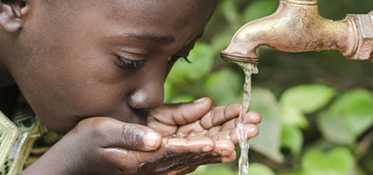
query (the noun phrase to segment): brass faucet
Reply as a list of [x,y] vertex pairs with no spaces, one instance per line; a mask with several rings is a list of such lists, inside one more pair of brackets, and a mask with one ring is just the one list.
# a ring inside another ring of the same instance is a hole
[[324,18],[319,15],[318,0],[280,0],[279,6],[276,12],[271,15],[248,23],[241,28],[234,36],[230,44],[222,53],[222,57],[233,61],[255,63],[257,62],[258,58],[256,50],[259,46],[265,45],[284,52],[302,52],[311,51],[338,50],[345,56],[352,59],[364,60],[373,59],[373,11],[366,15],[349,15],[343,20],[339,21],[335,21]]

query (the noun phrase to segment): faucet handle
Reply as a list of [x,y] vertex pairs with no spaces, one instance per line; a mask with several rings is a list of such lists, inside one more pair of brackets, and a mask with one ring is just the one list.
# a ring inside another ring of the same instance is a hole
[[355,27],[357,34],[358,40],[356,48],[356,52],[353,54],[352,58],[356,59],[365,60],[373,60],[373,11],[372,11],[368,13],[370,14],[364,15],[349,15],[350,18],[352,18],[354,25],[355,23]]

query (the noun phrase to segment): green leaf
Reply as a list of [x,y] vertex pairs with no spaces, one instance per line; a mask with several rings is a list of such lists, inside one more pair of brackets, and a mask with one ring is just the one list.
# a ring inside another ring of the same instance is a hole
[[244,11],[244,12],[243,16],[244,20],[249,21],[272,14],[276,9],[278,5],[278,1],[276,0],[262,0],[258,1],[253,1]]
[[370,92],[363,90],[356,90],[345,94],[337,99],[335,103],[326,112],[322,113],[318,120],[318,123],[324,136],[330,141],[341,144],[350,144],[354,143],[357,138],[364,132],[373,125],[373,97]]
[[179,103],[188,103],[192,102],[195,98],[192,96],[177,96],[173,98],[172,99],[170,103],[174,103],[172,104]]
[[231,40],[233,36],[235,31],[229,30],[227,30],[212,38],[211,45],[212,48],[215,53],[219,53],[227,47]]
[[228,167],[227,166],[219,165],[210,165],[208,166],[202,166],[198,168],[195,172],[191,173],[191,175],[236,175],[237,173]]
[[307,128],[309,124],[308,125],[308,121],[305,115],[298,109],[294,107],[284,106],[282,106],[281,109],[283,122],[287,125],[302,128]]
[[285,92],[284,93],[281,98],[280,101],[281,106],[287,108],[294,108],[304,113],[311,113],[316,111],[327,104],[332,98],[335,94],[335,90],[329,87],[321,85],[301,85],[303,86],[298,86],[290,89]]
[[263,89],[254,89],[252,95],[252,103],[251,110],[258,112],[262,115],[263,120],[260,126],[260,133],[258,137],[254,139],[251,143],[254,150],[262,154],[275,161],[279,162],[283,162],[283,156],[280,151],[281,141],[281,131],[282,121],[280,116],[280,111],[279,106],[274,96],[271,91]]
[[236,6],[236,1],[228,0],[224,0],[221,5],[224,16],[230,24],[232,26],[239,26],[240,22],[240,16],[238,8]]
[[241,79],[238,73],[236,73],[229,69],[224,69],[222,70],[214,73],[209,77],[205,83],[205,89],[208,95],[209,96],[213,98],[216,103],[221,105],[223,104],[236,103],[238,102],[240,98],[240,94],[242,86]]
[[173,83],[179,83],[181,82],[190,80],[191,81],[200,80],[210,72],[214,62],[214,55],[215,55],[212,48],[206,44],[198,42],[195,46],[188,57],[188,59],[192,62],[190,63],[186,63],[188,62],[182,60],[176,62],[168,77],[168,81],[170,81]]
[[286,125],[284,125],[282,131],[282,135],[281,139],[282,143],[282,146],[286,148],[289,148],[294,155],[299,155],[301,151],[303,143],[303,135],[300,129],[299,128]]
[[318,149],[314,149],[307,152],[303,158],[302,166],[305,175],[349,175],[354,172],[355,165],[354,158],[350,151],[345,148],[336,148],[328,152],[323,151]]
[[172,98],[174,94],[173,86],[172,82],[167,80],[164,84],[164,99],[166,103],[171,102]]
[[268,167],[262,164],[257,164],[257,163],[255,164],[251,164],[249,167],[249,169],[248,174],[253,175],[275,175],[273,171]]

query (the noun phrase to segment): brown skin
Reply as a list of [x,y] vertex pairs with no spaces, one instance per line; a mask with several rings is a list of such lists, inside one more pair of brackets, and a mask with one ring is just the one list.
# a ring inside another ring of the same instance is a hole
[[[24,175],[35,174],[76,175],[89,174],[184,174],[203,164],[235,160],[234,144],[238,143],[235,130],[240,110],[239,104],[213,108],[211,100],[206,98],[191,104],[163,105],[163,83],[176,57],[187,55],[191,47],[201,34],[215,6],[215,0],[100,0],[28,0],[25,6],[14,5],[13,12],[10,5],[0,3],[0,60],[4,72],[9,72],[33,109],[49,129],[67,134],[38,161],[25,171]],[[261,119],[255,112],[243,116],[247,130],[247,138],[253,138],[258,132],[257,125]]]

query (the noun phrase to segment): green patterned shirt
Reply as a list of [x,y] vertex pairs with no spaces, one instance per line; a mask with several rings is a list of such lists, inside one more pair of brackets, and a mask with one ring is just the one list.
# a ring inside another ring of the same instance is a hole
[[0,111],[0,175],[17,175],[21,173],[23,169],[33,147],[35,140],[40,137],[43,130],[40,126],[40,122],[31,110],[26,111],[22,110],[15,113],[11,120]]

